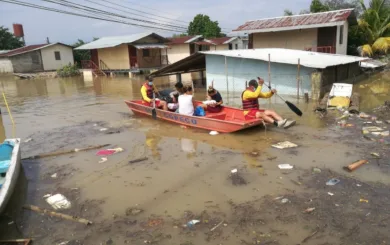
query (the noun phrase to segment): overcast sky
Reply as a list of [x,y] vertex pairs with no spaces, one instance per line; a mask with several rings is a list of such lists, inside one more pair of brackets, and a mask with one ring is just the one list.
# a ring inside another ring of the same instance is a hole
[[[136,18],[150,19],[151,21],[162,22],[154,19],[157,14],[174,20],[164,19],[166,24],[168,22],[173,25],[187,26],[195,15],[200,13],[209,15],[211,19],[219,22],[221,27],[230,29],[235,28],[242,24],[247,20],[281,16],[284,12],[284,9],[291,9],[294,13],[298,13],[301,9],[308,9],[311,0],[276,0],[272,1],[260,0],[153,0],[108,0],[110,1],[131,8],[150,13],[133,12],[144,17],[133,15],[97,5],[86,0],[68,0],[77,3]],[[78,39],[89,41],[94,37],[99,37],[117,35],[123,35],[147,31],[151,30],[122,24],[114,23],[98,20],[94,20],[36,9],[0,2],[0,26],[4,26],[8,28],[12,31],[12,23],[19,23],[23,25],[27,44],[35,44],[44,43],[47,37],[53,42],[63,42],[68,44],[72,44]],[[37,0],[21,0],[27,2],[42,5],[49,7],[75,12],[74,10],[58,5]],[[156,30],[152,30],[165,36],[170,36],[174,33]],[[107,5],[110,4],[103,0],[90,0],[94,2]],[[115,7],[130,12],[132,10],[117,6]]]

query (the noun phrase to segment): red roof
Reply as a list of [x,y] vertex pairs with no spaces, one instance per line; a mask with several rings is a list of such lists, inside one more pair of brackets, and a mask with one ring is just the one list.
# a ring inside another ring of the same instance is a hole
[[216,45],[220,45],[224,44],[224,42],[228,41],[234,37],[220,37],[222,38],[218,38],[210,39],[210,41],[211,41]]
[[49,44],[39,44],[37,45],[33,45],[25,46],[20,48],[14,49],[6,53],[4,53],[0,54],[0,57],[6,57],[16,55],[22,53],[23,53],[37,49],[41,48],[48,45]]
[[199,41],[194,43],[198,45],[203,45],[207,46],[216,45],[216,44],[212,42],[203,41]]
[[182,37],[169,38],[170,41],[169,44],[184,44],[188,41],[194,38],[195,37],[197,36],[184,36]]
[[337,25],[337,22],[345,21],[349,20],[355,22],[356,22],[356,18],[353,9],[346,9],[342,10],[333,11],[317,13],[299,15],[291,16],[286,16],[274,18],[256,20],[247,22],[239,27],[232,31],[243,31],[256,32],[279,31],[297,29],[302,29],[303,25],[306,28],[312,28],[324,26],[332,26]]

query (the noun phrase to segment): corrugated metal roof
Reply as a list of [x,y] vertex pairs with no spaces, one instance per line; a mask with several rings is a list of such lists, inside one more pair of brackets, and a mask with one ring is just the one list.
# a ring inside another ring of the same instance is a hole
[[97,49],[113,47],[126,43],[132,43],[151,35],[155,35],[164,40],[168,42],[168,40],[161,36],[155,33],[151,32],[143,32],[145,33],[141,33],[123,36],[102,37],[97,40],[80,46],[74,49],[79,50],[86,50]]
[[138,45],[132,45],[138,49],[161,49],[168,48],[168,46],[167,45],[159,44],[142,44]]
[[193,42],[202,37],[202,35],[197,35],[195,36],[185,36],[181,37],[169,38],[169,43],[170,45],[179,44],[184,44]]
[[329,26],[334,26],[339,25],[348,20],[352,24],[356,24],[356,17],[353,9],[345,9],[343,10],[339,10],[326,12],[306,14],[300,15],[291,16],[287,16],[272,18],[263,19],[248,21],[234,30],[233,29],[233,33],[241,32],[244,33],[272,32],[279,31],[299,29],[315,28]]
[[36,50],[42,49],[50,46],[59,44],[65,46],[67,46],[73,48],[73,47],[62,43],[56,42],[58,43],[44,44],[30,45],[15,49],[8,52],[2,53],[1,52],[0,57],[6,57],[13,56],[29,52]]
[[270,49],[253,49],[231,50],[212,51],[208,51],[200,52],[206,55],[217,55],[238,58],[249,59],[253,59],[260,60],[268,62],[268,55],[270,55],[271,62],[298,65],[298,59],[300,59],[300,65],[303,66],[313,68],[323,69],[327,67],[339,65],[346,64],[367,60],[367,58],[361,57],[343,55],[322,53],[288,49],[268,48]]

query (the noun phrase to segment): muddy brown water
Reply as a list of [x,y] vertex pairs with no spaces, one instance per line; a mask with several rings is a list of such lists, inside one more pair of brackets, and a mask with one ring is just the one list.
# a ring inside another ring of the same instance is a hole
[[[332,175],[348,176],[363,182],[390,184],[388,172],[374,165],[367,165],[352,174],[344,173],[342,167],[368,155],[364,149],[344,140],[350,133],[336,126],[334,119],[321,117],[312,112],[314,104],[309,104],[290,98],[305,114],[299,119],[276,98],[262,103],[264,107],[276,110],[285,116],[297,120],[297,126],[287,130],[270,127],[266,129],[259,127],[232,134],[209,135],[205,130],[184,129],[172,124],[132,115],[124,103],[125,99],[140,98],[139,90],[142,82],[139,78],[131,79],[124,77],[96,79],[92,82],[85,82],[82,78],[21,80],[8,76],[0,79],[16,124],[13,128],[4,103],[0,102],[2,117],[0,128],[0,137],[18,137],[33,140],[22,144],[22,156],[26,157],[42,153],[84,147],[90,145],[109,144],[113,147],[122,147],[125,151],[108,157],[108,161],[101,163],[95,150],[37,160],[26,160],[22,162],[27,181],[21,182],[24,187],[15,194],[8,210],[15,216],[6,215],[0,219],[0,237],[5,239],[27,237],[35,239],[35,244],[59,244],[68,240],[70,244],[278,244],[299,244],[313,232],[313,227],[322,227],[319,219],[306,224],[307,218],[291,218],[288,212],[283,218],[271,217],[272,210],[257,220],[243,220],[239,208],[248,203],[253,207],[278,207],[274,198],[282,196],[290,196],[302,210],[285,210],[299,213],[308,207],[303,198],[304,192],[317,193],[325,187],[325,183],[316,185],[309,181],[302,185],[304,176],[310,176],[313,167],[334,171]],[[88,227],[72,222],[40,215],[19,209],[22,202],[50,209],[42,196],[62,192],[72,203],[72,208],[62,212],[94,220],[94,224]],[[362,94],[362,109],[367,111],[389,99],[390,73],[380,73],[356,85],[354,89]],[[342,239],[330,232],[306,241],[305,244],[339,244]],[[286,140],[296,143],[300,147],[282,150],[271,148],[271,144]],[[234,167],[247,184],[233,185],[229,175]],[[201,224],[191,229],[181,227],[192,218],[201,218]],[[166,88],[174,86],[166,79],[157,79],[157,86]],[[293,164],[295,169],[288,171],[279,169],[278,164]],[[125,214],[129,208],[144,210],[135,216]],[[196,96],[202,100],[205,93],[204,89],[196,89]],[[146,157],[145,161],[130,164],[129,161]],[[212,232],[208,230],[221,221],[221,225]],[[50,177],[57,172],[58,178]],[[264,199],[261,204],[255,202]],[[107,127],[108,131],[99,130]]]

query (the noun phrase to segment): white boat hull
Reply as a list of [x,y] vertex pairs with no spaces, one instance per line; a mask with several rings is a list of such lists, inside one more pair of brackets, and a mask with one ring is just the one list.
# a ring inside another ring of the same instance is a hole
[[10,166],[6,174],[5,181],[1,189],[0,190],[0,214],[4,211],[6,207],[8,202],[14,191],[20,172],[21,164],[20,139],[18,138],[16,139],[6,139],[15,143],[12,153]]

